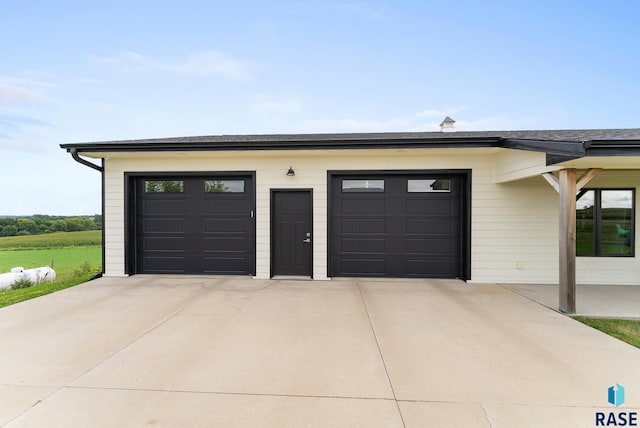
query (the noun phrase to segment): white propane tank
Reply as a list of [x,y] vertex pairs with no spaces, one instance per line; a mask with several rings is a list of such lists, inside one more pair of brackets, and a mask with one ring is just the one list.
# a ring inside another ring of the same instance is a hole
[[56,273],[51,267],[42,267],[25,270],[23,267],[13,267],[9,273],[0,274],[0,290],[7,290],[11,288],[12,284],[19,280],[26,279],[30,281],[35,285],[48,282],[53,282],[56,278]]

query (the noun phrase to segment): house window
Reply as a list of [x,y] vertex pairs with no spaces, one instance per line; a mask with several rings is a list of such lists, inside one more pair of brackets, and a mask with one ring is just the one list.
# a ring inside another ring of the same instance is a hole
[[385,186],[384,180],[380,179],[365,179],[361,180],[349,179],[343,179],[342,182],[342,192],[384,192]]
[[635,189],[584,189],[577,195],[576,218],[576,255],[581,256],[633,256],[635,231],[634,223],[635,213]]
[[145,186],[144,188],[146,193],[183,193],[184,189],[184,182],[177,180],[145,180],[144,184]]
[[244,193],[244,180],[205,180],[205,193]]

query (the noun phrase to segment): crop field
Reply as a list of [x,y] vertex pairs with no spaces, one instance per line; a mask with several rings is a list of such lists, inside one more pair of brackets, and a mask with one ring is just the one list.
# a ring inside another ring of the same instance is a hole
[[17,236],[9,237],[0,237],[0,250],[33,249],[60,248],[92,246],[101,246],[101,230],[94,230],[92,231],[66,232],[60,232],[38,235]]

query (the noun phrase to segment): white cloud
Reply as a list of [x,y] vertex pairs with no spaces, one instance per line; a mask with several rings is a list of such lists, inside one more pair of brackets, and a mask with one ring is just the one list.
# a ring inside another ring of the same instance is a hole
[[44,150],[42,143],[42,132],[44,128],[50,133],[54,126],[48,123],[33,117],[24,114],[10,113],[4,113],[0,111],[0,151],[5,150],[28,152],[40,152]]
[[400,117],[381,120],[362,120],[347,118],[339,119],[317,120],[303,122],[304,132],[405,132],[434,131],[439,130],[438,126],[445,116],[450,115],[453,109],[442,110],[432,109],[428,109]]
[[264,94],[258,94],[253,97],[251,108],[252,111],[261,114],[276,114],[295,113],[301,111],[303,104],[302,99],[297,96],[283,96]]
[[221,53],[213,51],[206,51],[189,55],[183,62],[160,64],[158,68],[179,74],[207,76],[208,75],[219,75],[234,80],[244,81],[252,79],[252,75],[248,62],[241,61]]
[[490,116],[472,120],[465,120],[459,117],[464,113],[470,115],[471,109],[467,107],[452,107],[441,109],[426,109],[403,116],[380,120],[367,120],[346,118],[303,121],[298,132],[421,132],[440,131],[439,125],[447,115],[456,120],[455,127],[456,131],[477,131],[535,129],[539,126],[539,119],[532,117],[525,117],[515,118],[504,116]]
[[109,57],[99,56],[93,55],[89,55],[89,61],[100,64],[110,64],[123,66],[124,65],[135,63],[139,63],[145,61],[145,58],[141,55],[137,53],[133,52],[123,52],[118,55]]
[[514,118],[501,115],[497,115],[471,120],[457,120],[455,126],[457,131],[492,131],[515,130],[536,129],[540,123],[539,119],[532,117],[526,117]]
[[140,54],[133,52],[124,52],[114,56],[105,57],[101,56],[89,55],[89,61],[95,64],[108,66],[120,72],[129,72],[142,71],[150,68],[148,61]]
[[154,71],[162,71],[181,75],[204,76],[220,76],[231,80],[242,81],[252,80],[255,70],[255,66],[247,61],[240,60],[223,53],[209,50],[190,54],[183,60],[171,62],[165,62],[146,57],[136,52],[124,52],[115,56],[105,57],[90,55],[88,60],[94,63],[107,65],[121,72]]
[[9,107],[34,103],[38,102],[40,98],[37,93],[27,88],[0,80],[0,107]]

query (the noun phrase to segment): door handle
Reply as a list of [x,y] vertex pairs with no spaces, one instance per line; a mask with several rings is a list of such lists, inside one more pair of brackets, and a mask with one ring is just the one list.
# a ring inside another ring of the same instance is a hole
[[303,243],[311,243],[311,238],[307,238],[303,240]]

